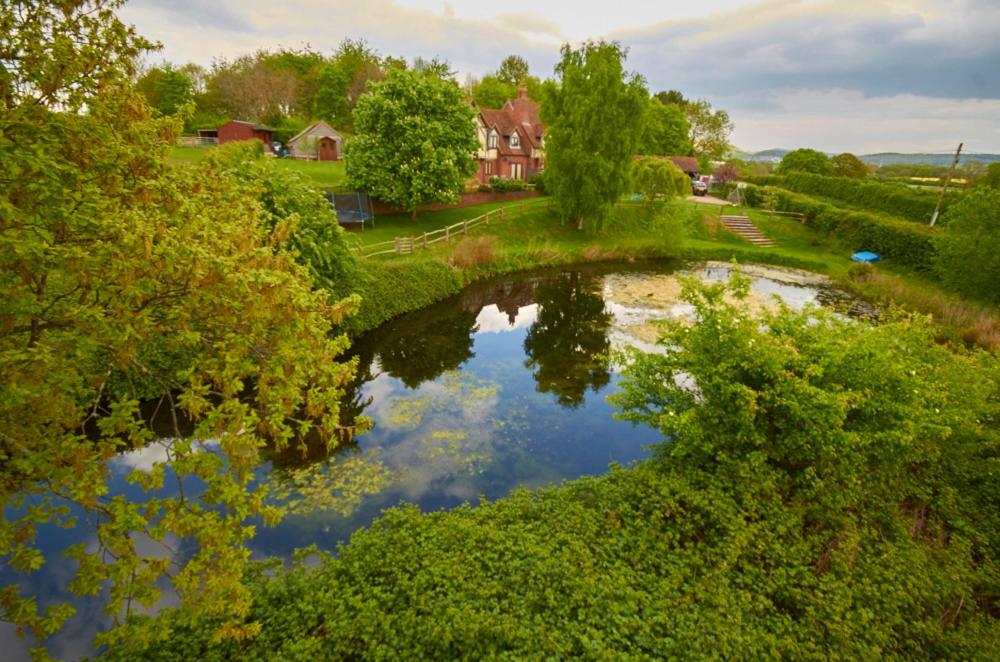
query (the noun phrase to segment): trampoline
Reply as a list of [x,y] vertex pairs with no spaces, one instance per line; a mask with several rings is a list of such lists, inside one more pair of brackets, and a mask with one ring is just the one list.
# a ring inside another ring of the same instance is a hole
[[374,215],[370,196],[368,192],[354,191],[350,192],[333,192],[327,193],[327,198],[334,209],[339,223],[346,226],[359,226],[363,230],[366,223],[371,220],[371,226],[374,227]]

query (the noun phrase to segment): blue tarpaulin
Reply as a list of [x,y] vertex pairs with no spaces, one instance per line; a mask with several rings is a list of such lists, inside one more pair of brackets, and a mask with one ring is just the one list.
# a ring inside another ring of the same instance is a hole
[[851,257],[852,261],[870,263],[880,261],[882,256],[869,251],[861,251],[853,254]]

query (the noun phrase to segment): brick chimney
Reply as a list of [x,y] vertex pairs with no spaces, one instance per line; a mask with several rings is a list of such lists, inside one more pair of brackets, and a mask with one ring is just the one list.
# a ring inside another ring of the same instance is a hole
[[523,99],[527,98],[527,89],[528,91],[527,85],[522,83],[518,89],[518,94],[519,98]]

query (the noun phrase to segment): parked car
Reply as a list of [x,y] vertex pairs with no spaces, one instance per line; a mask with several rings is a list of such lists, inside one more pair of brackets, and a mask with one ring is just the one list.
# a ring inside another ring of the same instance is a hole
[[706,196],[708,191],[708,184],[703,181],[697,179],[692,181],[692,189],[693,195],[698,196]]

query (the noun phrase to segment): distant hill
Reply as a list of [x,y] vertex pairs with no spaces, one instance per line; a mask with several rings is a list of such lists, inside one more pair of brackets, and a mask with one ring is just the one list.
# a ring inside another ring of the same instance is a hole
[[[858,155],[862,161],[876,165],[902,164],[946,166],[951,164],[953,154],[907,153],[885,152],[879,153]],[[752,161],[778,162],[791,150],[778,148],[774,148],[751,153],[738,152],[737,157]],[[962,153],[960,163],[977,161],[988,164],[1000,161],[1000,154],[980,153]],[[828,156],[834,156],[830,152]]]
[[[954,154],[938,154],[916,153],[911,154],[897,153],[878,153],[858,156],[862,161],[876,165],[901,164],[911,164],[945,166],[950,166]],[[976,161],[988,164],[1000,161],[1000,155],[984,153],[962,153],[960,163]]]

